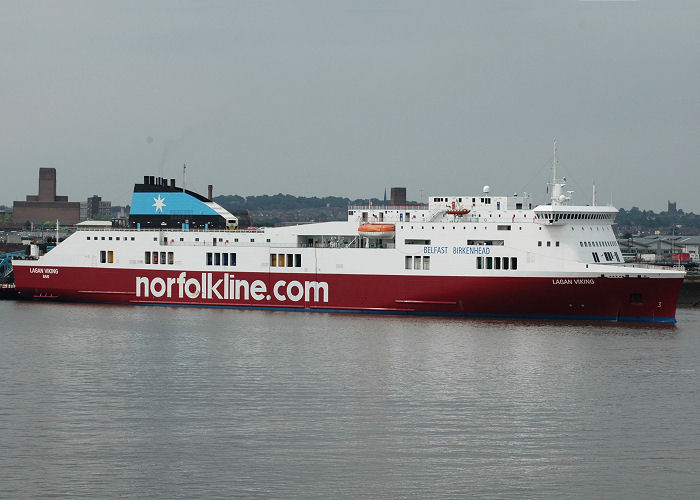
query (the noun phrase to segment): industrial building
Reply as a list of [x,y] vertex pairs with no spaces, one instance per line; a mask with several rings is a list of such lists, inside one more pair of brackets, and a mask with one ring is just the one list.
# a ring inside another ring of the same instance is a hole
[[55,168],[39,168],[39,184],[38,195],[26,195],[26,201],[13,201],[13,222],[21,224],[27,221],[34,224],[42,224],[48,221],[54,222],[58,220],[61,225],[73,225],[80,221],[80,202],[69,202],[67,196],[56,196],[57,177]]

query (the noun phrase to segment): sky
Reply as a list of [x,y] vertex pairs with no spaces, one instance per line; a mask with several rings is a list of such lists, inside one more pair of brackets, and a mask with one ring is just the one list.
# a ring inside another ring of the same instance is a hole
[[566,177],[575,202],[588,205],[595,182],[599,203],[613,203],[616,207],[665,210],[667,200],[676,201],[679,209],[700,213],[700,2],[696,1],[339,1],[16,1],[0,0],[0,205],[37,193],[39,167],[57,168],[58,194],[79,202],[96,193],[116,205],[129,204],[134,184],[151,175],[182,180],[183,164],[187,164],[187,187],[204,194],[211,183],[215,194],[251,195],[283,193],[301,196],[383,197],[385,188],[405,185],[409,199],[438,195],[477,195],[486,184],[494,195],[530,192],[541,203],[551,174],[553,140],[557,140],[559,172]]

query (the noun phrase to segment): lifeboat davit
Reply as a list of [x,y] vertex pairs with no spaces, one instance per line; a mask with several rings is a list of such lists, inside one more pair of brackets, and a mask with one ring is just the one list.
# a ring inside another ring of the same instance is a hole
[[368,223],[369,224],[364,224],[359,227],[358,230],[359,235],[366,237],[373,238],[393,238],[395,233],[395,228],[394,224],[390,224]]

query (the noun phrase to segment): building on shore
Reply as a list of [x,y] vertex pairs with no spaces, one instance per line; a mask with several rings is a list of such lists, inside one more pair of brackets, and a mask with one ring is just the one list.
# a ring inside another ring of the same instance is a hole
[[69,202],[67,196],[56,196],[57,177],[55,168],[39,168],[39,186],[38,195],[26,195],[26,201],[13,201],[13,222],[22,224],[28,221],[33,224],[42,224],[48,221],[54,222],[58,220],[61,225],[73,225],[80,221],[80,202]]
[[86,202],[80,202],[80,220],[90,220],[98,218],[109,219],[112,217],[111,201],[102,201],[101,197],[97,195],[88,198]]
[[667,263],[675,263],[698,262],[700,258],[700,236],[664,235],[650,235],[618,239],[618,243],[623,254],[627,260],[633,261]]

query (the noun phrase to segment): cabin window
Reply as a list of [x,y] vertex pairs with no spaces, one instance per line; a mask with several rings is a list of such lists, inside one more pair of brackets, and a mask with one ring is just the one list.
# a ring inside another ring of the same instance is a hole
[[551,245],[551,241],[547,241],[546,244],[547,247],[550,247]]
[[504,230],[509,231],[511,230],[511,226],[509,225],[498,225],[497,228],[497,230]]
[[214,254],[214,265],[219,266],[221,265],[221,254],[217,252],[217,253]]
[[160,252],[160,263],[162,264],[166,264],[166,252]]
[[228,253],[223,253],[222,256],[222,265],[227,266],[228,266],[229,257]]
[[275,254],[270,254],[270,266],[272,267],[276,267],[277,265],[277,255]]
[[210,266],[213,265],[213,255],[211,252],[207,252],[206,255],[206,265]]
[[421,269],[421,258],[420,256],[416,256],[415,258],[414,256],[414,269],[418,270]]
[[100,263],[106,263],[106,251],[102,250],[101,252],[100,250]]
[[170,265],[174,264],[174,253],[172,252],[168,252],[168,264]]
[[236,266],[236,253],[230,253],[229,255],[230,259],[229,257],[230,266]]
[[542,245],[542,241],[538,241],[538,247],[541,247]]
[[511,257],[510,259],[511,269],[513,270],[517,270],[518,266],[517,265],[517,257]]
[[111,251],[111,250],[107,252],[107,261],[108,263],[112,263],[114,262],[114,258],[113,251]]
[[301,254],[295,254],[295,267],[301,267]]
[[483,269],[483,257],[480,256],[476,258],[476,265],[477,269]]
[[500,269],[501,267],[501,258],[499,257],[494,257],[494,269]]
[[278,266],[281,267],[285,267],[285,254],[278,254]]
[[144,255],[144,263],[146,264],[150,264],[151,262],[151,253],[148,251],[146,251]]
[[504,257],[503,260],[503,268],[504,270],[508,270],[509,268],[509,259],[508,257]]
[[287,267],[293,267],[293,254],[287,254]]
[[489,269],[493,269],[493,258],[491,257],[486,257],[486,268]]
[[427,256],[423,257],[423,269],[426,270],[430,270],[430,256]]
[[410,256],[405,256],[405,269],[412,269],[412,257]]
[[158,264],[158,252],[152,252],[152,263],[154,264]]

